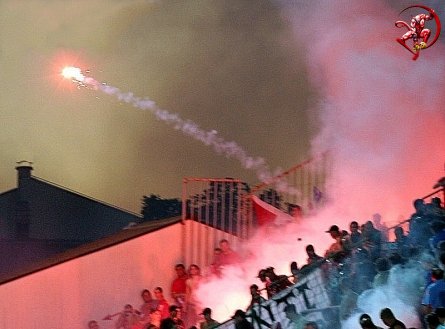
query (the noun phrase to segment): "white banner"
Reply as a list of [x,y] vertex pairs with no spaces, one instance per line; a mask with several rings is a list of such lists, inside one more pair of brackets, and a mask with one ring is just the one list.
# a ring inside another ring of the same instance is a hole
[[[313,271],[301,278],[299,282],[283,291],[261,304],[256,304],[246,312],[247,318],[252,324],[255,329],[279,329],[277,328],[288,329],[303,328],[305,323],[311,321],[315,321],[319,323],[328,323],[332,321],[332,317],[338,318],[337,307],[332,307],[324,279],[322,269],[316,269]],[[235,325],[233,320],[229,320],[218,327],[220,329],[235,329]]]

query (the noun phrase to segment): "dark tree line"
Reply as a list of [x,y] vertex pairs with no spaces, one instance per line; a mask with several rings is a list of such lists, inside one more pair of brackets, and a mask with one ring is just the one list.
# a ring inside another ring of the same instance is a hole
[[164,199],[159,196],[160,195],[150,194],[150,196],[143,196],[142,203],[142,207],[141,214],[143,215],[144,221],[156,220],[173,217],[181,215],[181,211],[182,203],[179,199],[175,198],[169,199]]
[[[237,222],[241,204],[241,194],[250,194],[250,186],[246,183],[220,182],[210,182],[208,187],[201,192],[191,196],[186,201],[186,217],[196,220],[221,229],[231,226],[228,222]],[[144,221],[156,220],[178,216],[180,216],[182,211],[182,202],[179,198],[163,199],[159,195],[151,194],[148,196],[143,196],[141,213]],[[270,188],[265,190],[259,195],[260,199],[270,204],[279,209],[290,212],[290,207],[295,205],[283,203],[283,197],[275,190]],[[284,210],[284,205],[289,208]]]

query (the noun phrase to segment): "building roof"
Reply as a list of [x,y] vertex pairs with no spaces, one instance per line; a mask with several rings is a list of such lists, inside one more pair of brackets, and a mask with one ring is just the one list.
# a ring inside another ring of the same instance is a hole
[[[86,195],[76,191],[70,189],[66,187],[38,177],[36,176],[31,176],[30,178],[33,182],[38,184],[47,185],[48,187],[57,189],[65,192],[69,194],[74,195],[79,198],[97,203],[107,207],[114,208],[114,209],[137,217],[142,219],[142,215],[114,205],[105,202]],[[14,188],[0,193],[0,196],[16,192],[19,188]]]

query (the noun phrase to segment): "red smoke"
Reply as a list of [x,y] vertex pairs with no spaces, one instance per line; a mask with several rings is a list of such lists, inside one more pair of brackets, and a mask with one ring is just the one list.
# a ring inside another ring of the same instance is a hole
[[412,56],[394,40],[405,32],[394,27],[394,21],[400,19],[397,13],[387,7],[381,2],[345,1],[340,2],[314,2],[307,10],[317,13],[317,17],[307,20],[301,25],[301,11],[292,11],[291,17],[298,40],[312,36],[307,44],[307,61],[310,78],[320,97],[317,107],[322,128],[313,145],[315,151],[326,149],[332,150],[334,169],[330,191],[336,213],[343,216],[345,224],[354,218],[361,222],[369,220],[373,213],[380,212],[384,221],[394,225],[398,219],[407,217],[413,210],[411,204],[414,199],[430,193],[436,180],[444,174],[443,169],[445,158],[445,64],[443,47],[439,43],[421,53],[417,62],[411,61]]
[[[333,172],[328,189],[331,205],[328,209],[292,228],[287,227],[275,235],[267,234],[251,242],[247,248],[249,254],[256,254],[255,258],[248,261],[243,267],[246,272],[227,281],[211,282],[200,288],[203,305],[218,308],[218,303],[227,307],[218,314],[226,316],[232,311],[226,308],[231,304],[222,294],[229,291],[232,286],[234,291],[245,290],[252,283],[258,283],[254,273],[263,266],[274,266],[281,273],[288,270],[289,263],[296,259],[300,265],[305,261],[304,246],[310,243],[315,245],[318,253],[323,255],[325,248],[332,242],[325,230],[332,224],[338,224],[341,229],[347,229],[352,219],[364,224],[375,213],[381,213],[384,222],[391,226],[408,217],[413,210],[412,203],[414,199],[430,193],[435,182],[444,175],[443,168],[445,157],[445,63],[443,46],[438,44],[422,52],[416,62],[411,60],[412,55],[404,49],[394,40],[404,32],[394,27],[394,22],[400,19],[397,12],[387,8],[383,2],[377,1],[315,1],[291,4],[282,11],[292,24],[295,34],[294,44],[305,53],[310,80],[319,97],[313,109],[319,114],[320,132],[312,143],[314,154],[330,149],[334,164]],[[221,289],[216,300],[209,300],[210,292]],[[303,239],[298,244],[297,237]]]

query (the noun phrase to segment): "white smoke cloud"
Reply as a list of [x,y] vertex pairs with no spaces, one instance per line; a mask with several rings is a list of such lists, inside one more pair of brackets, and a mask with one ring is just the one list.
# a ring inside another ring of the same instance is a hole
[[424,283],[425,273],[415,261],[403,266],[397,265],[391,269],[387,285],[378,288],[367,290],[360,295],[357,302],[357,307],[359,311],[346,320],[342,325],[342,329],[350,329],[357,328],[360,315],[364,313],[369,314],[377,326],[385,327],[380,318],[380,311],[387,307],[391,309],[396,317],[400,320],[408,327],[421,327],[419,322],[417,310],[422,293],[421,288]]

